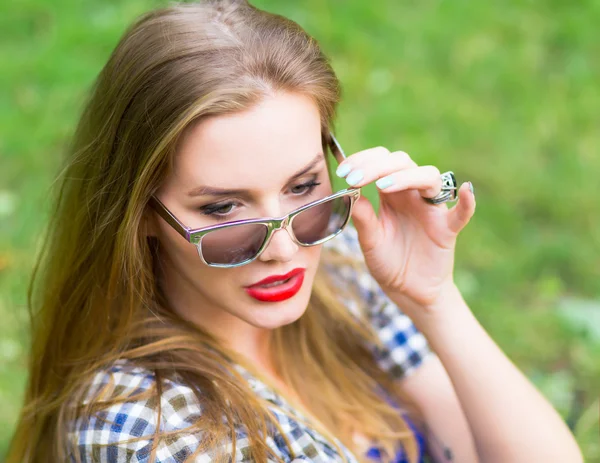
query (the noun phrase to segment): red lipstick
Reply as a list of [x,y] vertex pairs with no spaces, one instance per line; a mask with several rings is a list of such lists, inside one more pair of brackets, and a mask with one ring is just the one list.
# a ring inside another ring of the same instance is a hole
[[269,302],[276,302],[285,300],[294,296],[300,289],[303,283],[305,268],[297,268],[284,275],[272,275],[252,285],[245,288],[246,292],[252,297],[260,301]]

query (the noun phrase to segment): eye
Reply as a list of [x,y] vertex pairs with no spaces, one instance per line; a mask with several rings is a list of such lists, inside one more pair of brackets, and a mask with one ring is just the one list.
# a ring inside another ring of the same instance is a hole
[[236,207],[236,203],[231,202],[227,203],[211,204],[200,207],[199,209],[204,215],[216,217],[223,217],[231,214]]
[[315,187],[321,184],[321,183],[312,180],[308,182],[291,187],[291,191],[296,195],[309,194],[313,191]]

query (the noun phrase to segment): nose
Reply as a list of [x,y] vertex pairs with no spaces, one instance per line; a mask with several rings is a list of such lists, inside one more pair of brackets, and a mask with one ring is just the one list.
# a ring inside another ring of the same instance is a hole
[[292,239],[290,235],[286,229],[280,229],[273,232],[270,242],[258,258],[260,260],[264,262],[274,261],[287,262],[293,258],[299,247]]

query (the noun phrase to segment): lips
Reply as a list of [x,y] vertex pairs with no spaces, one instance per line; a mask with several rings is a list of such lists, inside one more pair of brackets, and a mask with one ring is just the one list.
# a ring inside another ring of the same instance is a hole
[[297,268],[284,275],[276,275],[270,276],[252,285],[245,288],[246,292],[252,297],[260,301],[271,302],[282,301],[293,297],[300,289],[303,283],[305,268]]

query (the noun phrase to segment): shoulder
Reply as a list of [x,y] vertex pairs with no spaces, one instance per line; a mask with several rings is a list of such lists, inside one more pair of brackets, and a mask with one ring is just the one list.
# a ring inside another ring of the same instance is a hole
[[[196,450],[199,440],[184,431],[201,416],[201,407],[191,388],[173,381],[164,381],[159,400],[156,391],[156,383],[153,373],[124,361],[119,362],[97,373],[92,380],[89,394],[84,404],[90,401],[93,396],[108,403],[89,416],[82,417],[72,424],[69,430],[70,444],[70,452],[79,455],[82,462],[149,462],[153,441],[153,435],[157,432],[180,432],[173,438],[157,446],[156,462],[175,462],[182,461]],[[119,402],[108,402],[109,397],[119,396]],[[161,418],[158,424],[158,405],[160,405]]]
[[[111,366],[98,372],[93,379],[87,401],[93,397],[102,399],[115,394],[128,399],[115,403],[109,402],[98,411],[73,423],[69,430],[69,453],[71,460],[86,463],[179,463],[190,461],[197,463],[209,463],[224,455],[232,461],[250,462],[250,444],[246,431],[239,426],[235,426],[235,454],[233,450],[233,441],[228,437],[215,441],[205,435],[200,425],[203,410],[195,391],[181,382],[166,380],[161,381],[161,397],[157,397],[155,376],[152,372],[125,361],[120,361]],[[292,458],[287,448],[286,439],[281,434],[267,436],[266,442],[275,456],[285,461],[301,462]],[[284,428],[293,434],[298,432],[299,426],[285,414],[273,413],[276,418]],[[297,441],[308,448],[313,448],[305,442]],[[155,446],[155,460],[150,459]],[[270,458],[264,463],[274,463]],[[158,420],[158,408],[160,408],[160,420]],[[208,447],[200,449],[208,441]],[[155,436],[159,434],[159,438],[155,443]]]

